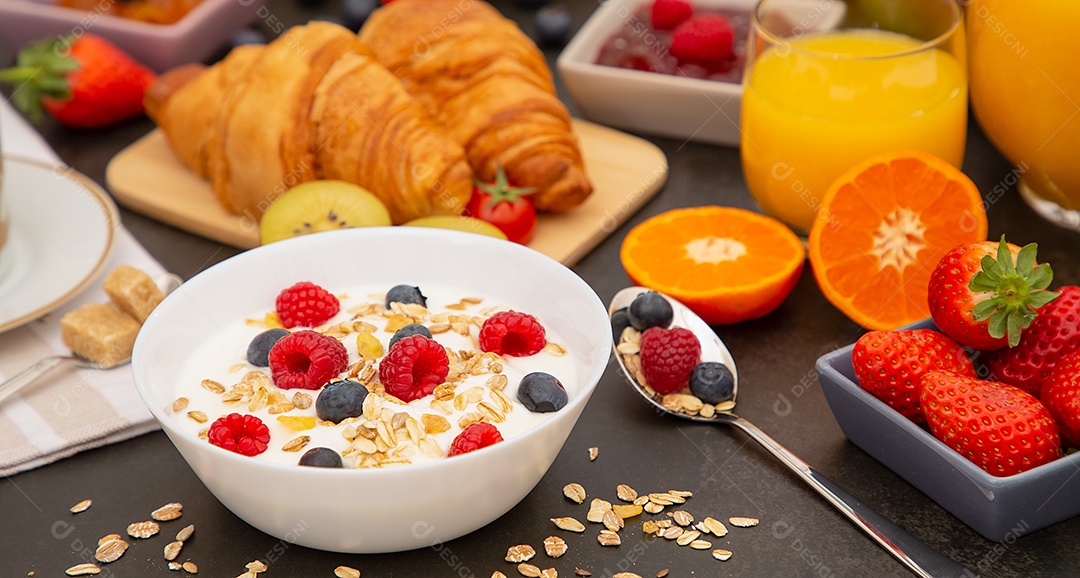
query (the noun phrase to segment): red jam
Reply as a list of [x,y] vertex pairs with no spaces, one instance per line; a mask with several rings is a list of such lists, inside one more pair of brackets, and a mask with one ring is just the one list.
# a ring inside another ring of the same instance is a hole
[[650,2],[646,2],[632,14],[624,15],[624,25],[603,44],[596,60],[597,64],[636,70],[655,72],[672,75],[734,83],[741,83],[745,62],[746,41],[749,33],[751,17],[749,10],[734,8],[695,8],[695,14],[717,14],[725,16],[730,22],[734,35],[734,52],[732,58],[716,62],[702,63],[681,61],[669,53],[672,31],[654,29],[651,23]]

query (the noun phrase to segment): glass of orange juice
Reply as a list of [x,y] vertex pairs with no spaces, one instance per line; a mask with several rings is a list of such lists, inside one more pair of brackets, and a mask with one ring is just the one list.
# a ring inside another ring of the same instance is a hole
[[[1080,76],[1074,69],[1077,54],[1075,32],[1080,25],[1080,3],[1073,0],[973,0],[967,7],[972,105],[977,119],[990,140],[1017,168],[1002,183],[1011,186],[1018,180],[1021,196],[1042,216],[1059,225],[1080,231]],[[987,200],[992,203],[997,197],[996,187]]]
[[761,0],[754,9],[743,86],[740,147],[745,178],[750,192],[763,210],[802,233],[809,231],[825,193],[836,178],[863,159],[889,151],[915,149],[934,154],[959,168],[965,148],[967,113],[967,83],[965,33],[961,9],[954,0]]

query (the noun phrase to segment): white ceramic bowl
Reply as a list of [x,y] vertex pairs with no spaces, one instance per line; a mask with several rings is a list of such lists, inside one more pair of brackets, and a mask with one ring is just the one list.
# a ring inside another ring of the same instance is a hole
[[[646,133],[710,143],[737,146],[739,142],[739,124],[742,84],[688,78],[666,74],[618,68],[595,63],[601,48],[610,36],[624,25],[638,31],[645,23],[634,15],[641,5],[651,4],[652,0],[609,0],[602,3],[575,35],[557,59],[557,69],[574,101],[588,119],[610,126]],[[749,11],[756,4],[755,0],[694,0],[695,6],[741,8]],[[746,50],[736,37],[736,51]]]
[[157,71],[162,71],[183,64],[202,61],[224,46],[235,30],[253,21],[264,9],[265,0],[204,0],[179,21],[170,25],[152,24],[90,11],[79,10],[58,6],[46,0],[1,0],[0,5],[0,39],[8,50],[14,53],[31,41],[57,35],[91,33],[107,38],[145,65]]
[[[610,329],[605,307],[591,288],[572,271],[538,252],[516,244],[472,234],[423,228],[373,227],[309,235],[253,249],[203,271],[166,298],[145,323],[134,346],[133,369],[137,388],[147,406],[198,477],[225,506],[256,528],[281,539],[317,549],[356,553],[392,552],[429,546],[464,535],[500,517],[528,494],[550,467],[598,383],[610,356]],[[578,365],[579,383],[566,383],[570,403],[536,427],[493,446],[452,458],[385,469],[326,469],[277,464],[243,456],[214,446],[179,428],[171,411],[179,368],[198,346],[223,325],[268,307],[281,288],[311,277],[328,287],[383,283],[389,287],[403,282],[452,286],[483,293],[535,315],[560,338]]]

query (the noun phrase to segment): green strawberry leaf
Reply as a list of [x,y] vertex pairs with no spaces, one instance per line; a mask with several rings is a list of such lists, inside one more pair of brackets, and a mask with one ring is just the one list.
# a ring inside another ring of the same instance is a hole
[[969,283],[969,289],[974,292],[991,292],[996,291],[1000,284],[1000,279],[996,280],[984,271],[980,271],[975,275]]
[[1040,291],[1032,293],[1029,304],[1034,309],[1038,309],[1044,306],[1060,296],[1060,292],[1048,291]]
[[70,55],[70,50],[64,50],[60,48],[70,48],[72,42],[78,42],[70,37],[51,37],[29,44],[18,53],[16,67],[0,70],[0,81],[12,85],[13,103],[34,123],[40,122],[43,117],[42,99],[47,97],[57,99],[66,100],[71,98],[71,88],[67,75],[81,67],[81,63]]
[[1008,325],[1008,311],[1004,309],[999,309],[989,318],[988,327],[988,333],[995,338],[1000,338],[1004,336]]
[[1043,290],[1047,288],[1053,279],[1053,272],[1048,262],[1037,266],[1027,277],[1030,287],[1033,291],[1038,290]]
[[987,299],[977,303],[974,307],[972,311],[973,318],[977,321],[981,321],[988,318],[999,309],[1000,305],[996,299]]
[[1001,236],[997,250],[997,260],[1001,267],[1002,271],[1005,275],[1015,274],[1016,270],[1013,259],[1004,235]]
[[1031,243],[1019,249],[1014,260],[1008,243],[1002,235],[993,255],[984,255],[980,260],[980,270],[973,275],[968,284],[969,291],[982,294],[982,298],[971,307],[971,315],[977,321],[987,323],[987,330],[990,336],[999,339],[1006,336],[1010,347],[1019,344],[1021,332],[1033,322],[1037,315],[1037,310],[1057,298],[1059,293],[1046,290],[1053,280],[1053,272],[1049,264],[1037,264],[1037,244]]
[[1016,259],[1016,272],[1022,277],[1029,277],[1035,267],[1037,248],[1037,244],[1031,243],[1022,248],[1019,252]]

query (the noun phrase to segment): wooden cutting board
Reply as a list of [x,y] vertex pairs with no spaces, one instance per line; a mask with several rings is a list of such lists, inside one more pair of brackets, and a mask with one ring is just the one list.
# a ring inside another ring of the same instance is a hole
[[[666,180],[668,168],[666,157],[658,147],[640,138],[586,121],[574,119],[574,129],[581,144],[587,174],[594,185],[594,192],[585,203],[566,213],[540,215],[534,238],[529,246],[569,266],[574,264],[658,192]],[[162,132],[156,129],[116,155],[109,163],[106,176],[108,186],[117,201],[130,209],[201,236],[244,249],[259,245],[257,226],[249,220],[225,211],[217,201],[207,182],[187,168],[172,152]]]

